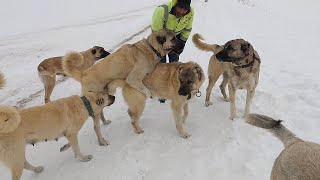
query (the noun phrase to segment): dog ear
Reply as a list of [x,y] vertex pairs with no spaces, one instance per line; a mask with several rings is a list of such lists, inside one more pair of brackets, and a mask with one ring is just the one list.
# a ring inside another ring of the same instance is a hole
[[182,72],[183,68],[181,67],[179,67],[178,72],[180,75]]
[[195,69],[198,75],[199,81],[202,81],[202,79],[204,75],[202,68],[198,65],[197,66],[196,64]]
[[93,49],[92,52],[94,54],[96,54],[96,49]]
[[157,36],[157,40],[159,44],[162,44],[166,42],[166,37],[162,36]]
[[96,104],[99,106],[103,105],[105,100],[102,98],[100,98],[96,100]]

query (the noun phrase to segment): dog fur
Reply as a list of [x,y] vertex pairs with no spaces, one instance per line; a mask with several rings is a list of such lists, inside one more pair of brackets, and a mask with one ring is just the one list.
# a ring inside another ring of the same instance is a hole
[[[45,103],[51,102],[50,97],[54,88],[56,80],[56,75],[61,74],[61,75],[65,75],[65,74],[62,68],[62,57],[54,57],[43,60],[37,67],[39,77],[44,85],[45,95],[44,99]],[[82,71],[92,66],[96,61],[109,55],[110,53],[106,51],[105,51],[103,47],[95,46],[94,47],[80,53],[83,57],[84,61],[82,65],[77,67],[78,71]]]
[[[198,91],[205,79],[202,68],[196,63],[192,62],[184,63],[179,62],[175,63],[163,63],[157,64],[153,72],[152,72],[144,78],[143,82],[151,91],[154,96],[171,100],[171,107],[178,132],[181,137],[186,138],[190,137],[190,134],[185,130],[184,126],[188,113],[188,107],[189,99],[193,97]],[[124,79],[118,79],[109,83],[107,88],[110,94],[114,94],[117,87],[123,87],[122,91],[124,99],[128,105],[128,113],[132,121],[132,124],[135,132],[139,134],[144,132],[140,126],[139,121],[145,106],[145,102],[147,98],[145,95],[128,85]]]
[[[64,98],[45,104],[45,105],[28,108],[17,111],[14,107],[6,106],[0,106],[0,159],[6,166],[10,168],[12,175],[12,180],[19,180],[22,174],[24,168],[38,173],[44,170],[42,166],[35,167],[28,162],[25,157],[25,148],[26,144],[33,144],[40,141],[44,141],[58,138],[64,136],[66,137],[76,156],[82,161],[89,161],[93,157],[90,155],[83,155],[80,151],[77,136],[79,131],[89,116],[88,111],[80,97],[81,96],[73,96]],[[88,92],[85,96],[90,103],[94,113],[95,118],[99,119],[99,115],[103,107],[111,105],[114,101],[115,97],[111,96],[104,92]],[[106,145],[109,143],[99,134],[97,134],[100,145]]]
[[1,89],[5,86],[6,82],[5,78],[2,72],[0,72],[0,89]]
[[[208,74],[209,82],[208,86],[206,90],[206,95],[205,106],[209,106],[213,104],[210,100],[211,91],[214,85],[218,79],[221,74],[223,74],[223,80],[220,86],[219,85],[220,89],[225,101],[230,101],[230,110],[231,114],[230,119],[233,119],[237,117],[236,112],[235,98],[235,94],[237,89],[247,89],[247,94],[245,110],[245,116],[250,113],[250,107],[259,79],[260,65],[261,61],[259,56],[250,43],[242,39],[231,40],[221,46],[216,44],[209,44],[202,42],[203,38],[200,34],[194,34],[192,40],[196,47],[201,50],[206,51],[212,51],[214,54],[211,56],[208,68]],[[228,83],[229,94],[230,100],[226,94],[225,88]]]
[[257,127],[268,129],[272,133],[279,139],[281,140],[285,147],[285,148],[279,155],[275,161],[272,169],[271,176],[271,180],[319,180],[320,176],[320,145],[312,142],[307,142],[299,138],[293,133],[281,124],[281,120],[275,120],[272,118],[264,115],[258,114],[249,114],[246,119],[247,123]]

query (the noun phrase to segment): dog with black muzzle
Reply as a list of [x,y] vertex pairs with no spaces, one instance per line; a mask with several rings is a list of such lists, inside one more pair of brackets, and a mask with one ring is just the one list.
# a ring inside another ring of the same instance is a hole
[[[78,134],[80,130],[89,116],[99,121],[99,116],[103,108],[114,103],[115,97],[103,92],[88,92],[82,97],[76,95],[53,101],[41,106],[36,106],[19,110],[10,106],[0,106],[0,160],[11,170],[12,180],[19,180],[24,169],[26,169],[38,173],[42,172],[43,168],[42,166],[33,166],[25,159],[25,148],[27,144],[33,144],[37,142],[51,140],[65,136],[68,140],[68,144],[73,150],[76,157],[81,161],[86,162],[91,160],[93,156],[82,154],[78,143]],[[97,135],[100,144],[107,145],[108,143],[101,135],[101,133]],[[66,150],[65,146],[61,151]]]
[[[193,38],[193,42],[198,49],[205,51],[212,51],[214,54],[211,56],[208,68],[208,72],[209,82],[208,86],[206,90],[206,95],[205,106],[209,106],[213,104],[210,100],[211,91],[214,85],[222,73],[223,75],[223,80],[220,86],[219,85],[220,89],[225,101],[230,101],[230,108],[231,114],[230,119],[234,120],[233,119],[237,117],[236,112],[235,98],[235,94],[237,89],[247,89],[247,94],[245,110],[245,116],[250,113],[250,105],[252,101],[259,79],[260,66],[261,60],[258,54],[250,43],[242,39],[237,39],[231,40],[222,45],[213,44],[209,44],[202,42],[203,38],[200,34],[194,34]],[[229,99],[226,93],[225,88],[228,83],[229,95]]]
[[[152,93],[153,96],[171,100],[171,109],[172,109],[176,127],[181,137],[186,138],[190,137],[190,134],[185,130],[184,125],[189,112],[188,109],[189,100],[198,92],[205,79],[202,68],[196,63],[192,62],[183,63],[179,62],[173,63],[163,63],[157,64],[154,70],[144,78],[143,82]],[[128,105],[128,113],[132,121],[133,128],[137,134],[143,133],[144,132],[140,126],[139,123],[140,118],[145,107],[146,96],[126,83],[125,79],[119,79],[113,81],[106,86],[110,94],[114,94],[117,87],[123,87],[122,92],[124,99]]]
[[[64,57],[52,57],[42,61],[38,66],[37,71],[38,69],[38,74],[40,79],[44,85],[45,94],[44,99],[45,103],[51,102],[50,97],[54,88],[56,80],[56,75],[65,75],[65,74],[62,67],[62,58]],[[82,71],[92,66],[96,61],[109,55],[110,53],[106,51],[103,47],[98,46],[94,46],[94,47],[88,49],[88,50],[80,52],[80,53],[83,57],[83,64],[76,68],[80,71]]]

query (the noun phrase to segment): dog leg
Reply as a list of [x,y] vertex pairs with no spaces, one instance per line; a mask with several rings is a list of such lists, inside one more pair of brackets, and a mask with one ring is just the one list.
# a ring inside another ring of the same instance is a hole
[[45,92],[45,96],[44,100],[46,104],[47,103],[51,101],[50,98],[51,95],[55,85],[56,80],[56,76],[51,76],[53,77],[49,76],[43,75],[42,78],[44,85]]
[[106,125],[110,124],[112,121],[111,120],[107,120],[104,115],[103,113],[103,109],[100,115],[100,118],[103,124]]
[[171,107],[173,111],[173,115],[176,123],[176,127],[178,131],[180,136],[186,139],[187,137],[188,139],[191,135],[187,132],[185,131],[184,126],[183,120],[182,117],[182,105],[180,104],[175,104],[173,100],[171,103]]
[[247,92],[246,103],[245,109],[245,113],[244,116],[246,117],[250,112],[250,108],[254,94],[255,94],[255,90],[254,88],[251,92],[248,88]]
[[25,158],[24,167],[26,169],[37,173],[41,173],[43,170],[44,169],[43,166],[37,166],[39,167],[32,166]]
[[140,127],[139,121],[144,108],[144,104],[143,107],[141,106],[137,109],[138,108],[133,108],[136,110],[133,110],[129,108],[128,110],[128,114],[130,117],[132,122],[131,122],[134,129],[135,133],[140,134],[141,134],[145,131]]
[[236,91],[231,83],[229,83],[228,86],[229,91],[230,103],[230,112],[231,114],[230,119],[232,120],[237,117],[236,112],[235,96]]
[[146,95],[147,98],[151,97],[152,95],[149,89],[146,88],[142,81],[143,81],[144,77],[153,69],[149,70],[144,63],[136,63],[132,70],[131,71],[128,75],[126,79],[126,81],[129,85],[137,90],[142,93]]
[[78,143],[78,139],[76,134],[67,134],[66,138],[68,139],[68,142],[73,150],[76,156],[77,157],[78,157],[80,161],[85,162],[89,161],[94,157],[91,155],[83,155],[80,151],[79,145]]
[[213,74],[209,75],[209,82],[208,86],[206,90],[206,95],[205,106],[207,107],[213,104],[210,100],[210,97],[212,89],[218,79],[220,75],[221,74],[217,72],[213,72]]
[[21,162],[17,164],[13,164],[11,169],[12,179],[13,180],[20,180],[21,176],[22,176],[23,168],[24,164],[23,166],[23,162]]
[[100,115],[98,116],[93,119],[94,121],[94,129],[97,136],[98,140],[100,146],[105,146],[109,145],[108,141],[104,139],[101,133],[100,124],[100,120],[99,116],[102,116]]
[[189,113],[188,108],[188,103],[186,103],[183,108],[183,114],[182,119],[183,123],[185,123],[188,116],[188,111]]
[[228,84],[229,78],[227,74],[228,73],[223,73],[223,80],[220,85],[219,87],[224,99],[226,102],[230,102],[230,100],[226,94],[226,93],[225,89],[227,84]]

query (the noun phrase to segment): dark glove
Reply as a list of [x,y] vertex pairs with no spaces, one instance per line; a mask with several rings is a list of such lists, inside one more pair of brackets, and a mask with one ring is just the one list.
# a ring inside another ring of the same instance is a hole
[[180,35],[180,34],[176,36],[177,40],[181,43],[181,47],[180,45],[178,49],[177,47],[174,51],[173,49],[173,52],[179,55],[183,52],[185,45],[186,41],[181,40]]

